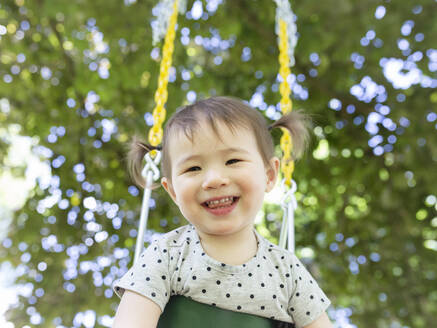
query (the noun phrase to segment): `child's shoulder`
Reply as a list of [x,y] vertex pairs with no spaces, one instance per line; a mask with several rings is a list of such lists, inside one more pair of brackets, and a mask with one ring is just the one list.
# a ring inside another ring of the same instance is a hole
[[272,259],[279,263],[283,264],[287,263],[291,263],[295,261],[295,254],[279,246],[274,244],[265,238],[263,237],[257,232],[257,235],[260,242],[260,244],[264,246],[265,253]]

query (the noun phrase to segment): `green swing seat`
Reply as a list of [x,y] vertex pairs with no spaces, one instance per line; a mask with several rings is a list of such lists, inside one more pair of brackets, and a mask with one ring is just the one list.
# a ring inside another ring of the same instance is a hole
[[158,323],[158,328],[243,328],[268,328],[287,327],[286,323],[262,317],[234,311],[226,310],[213,306],[201,303],[185,297],[179,296],[172,296],[166,306],[164,311],[161,316]]

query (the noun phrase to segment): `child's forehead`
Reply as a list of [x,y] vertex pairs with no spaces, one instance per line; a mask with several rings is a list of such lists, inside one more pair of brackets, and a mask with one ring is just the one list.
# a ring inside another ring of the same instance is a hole
[[222,143],[227,139],[233,138],[243,134],[246,135],[250,134],[255,137],[253,131],[243,124],[235,123],[229,123],[219,120],[212,122],[206,119],[202,119],[194,124],[188,125],[177,125],[172,128],[169,135],[171,142],[175,141],[195,143],[200,140],[209,139]]

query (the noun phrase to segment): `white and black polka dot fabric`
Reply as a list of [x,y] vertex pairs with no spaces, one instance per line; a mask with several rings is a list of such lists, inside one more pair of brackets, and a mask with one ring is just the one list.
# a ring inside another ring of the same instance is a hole
[[240,265],[228,265],[217,261],[205,254],[194,226],[186,225],[163,235],[151,244],[141,255],[137,263],[119,280],[114,283],[113,289],[120,298],[126,289],[134,291],[154,301],[163,311],[171,295],[183,295],[196,301],[225,309],[247,313],[292,323],[298,328],[309,324],[320,316],[331,305],[330,301],[304,266],[294,254],[271,243],[254,230],[258,241],[258,252],[248,263]]

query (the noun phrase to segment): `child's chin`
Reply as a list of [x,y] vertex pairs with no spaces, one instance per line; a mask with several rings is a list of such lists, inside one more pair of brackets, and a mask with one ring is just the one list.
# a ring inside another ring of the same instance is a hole
[[209,229],[211,235],[221,236],[225,236],[233,234],[237,232],[239,232],[238,231],[237,227],[233,224],[228,222],[224,223],[225,222],[221,222],[218,224],[214,227],[214,226]]

